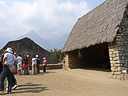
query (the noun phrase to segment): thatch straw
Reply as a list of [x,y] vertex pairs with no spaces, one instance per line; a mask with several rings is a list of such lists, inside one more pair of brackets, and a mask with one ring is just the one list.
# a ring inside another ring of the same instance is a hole
[[106,42],[112,42],[115,37],[117,33],[118,27],[116,26],[120,25],[121,22],[128,2],[127,0],[106,0],[106,1],[97,7],[93,10],[88,13],[80,18],[78,20],[74,26],[64,46],[62,50],[62,52],[73,51],[71,50],[81,49],[93,45]]

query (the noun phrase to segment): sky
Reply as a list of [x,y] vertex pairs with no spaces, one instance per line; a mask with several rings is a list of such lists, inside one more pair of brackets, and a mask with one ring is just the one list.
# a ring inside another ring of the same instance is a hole
[[40,36],[45,39],[50,40],[55,40],[59,38],[65,34],[69,34],[75,23],[76,23],[77,19],[84,15],[97,6],[104,2],[106,0],[0,0],[0,34],[2,37],[3,38],[13,38],[13,39],[21,36],[33,30]]

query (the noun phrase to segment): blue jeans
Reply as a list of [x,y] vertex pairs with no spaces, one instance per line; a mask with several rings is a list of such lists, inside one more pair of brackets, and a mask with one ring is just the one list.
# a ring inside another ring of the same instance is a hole
[[37,64],[37,73],[40,73],[39,66],[39,64]]
[[17,82],[15,77],[14,76],[13,74],[12,79],[12,87],[15,85],[17,85]]
[[12,84],[12,77],[13,75],[10,71],[7,65],[5,65],[0,75],[0,91],[4,91],[4,80],[7,75],[8,81],[8,92],[11,92]]
[[24,68],[24,75],[29,75],[28,70],[28,68]]

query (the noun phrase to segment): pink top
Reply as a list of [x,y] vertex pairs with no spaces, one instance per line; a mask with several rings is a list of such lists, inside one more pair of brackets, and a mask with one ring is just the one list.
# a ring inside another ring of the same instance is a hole
[[43,60],[43,62],[46,66],[47,65],[47,61],[45,60]]

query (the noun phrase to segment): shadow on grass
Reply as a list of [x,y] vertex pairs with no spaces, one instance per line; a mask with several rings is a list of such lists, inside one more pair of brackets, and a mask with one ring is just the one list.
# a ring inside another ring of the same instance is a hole
[[24,85],[18,85],[18,86],[15,92],[13,92],[13,94],[18,93],[39,93],[46,90],[50,90],[46,87],[42,87],[42,84],[36,84],[28,83]]

